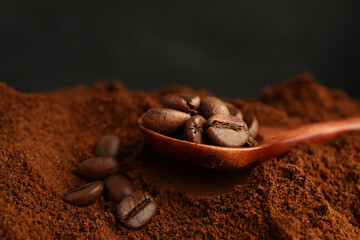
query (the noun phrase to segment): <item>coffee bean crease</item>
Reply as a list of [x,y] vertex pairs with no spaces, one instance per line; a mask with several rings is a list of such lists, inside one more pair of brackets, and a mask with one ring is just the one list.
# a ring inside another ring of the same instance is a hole
[[245,126],[239,125],[228,123],[216,121],[214,121],[211,126],[213,126],[219,128],[225,128],[230,129],[236,131],[241,131],[245,128],[243,127]]

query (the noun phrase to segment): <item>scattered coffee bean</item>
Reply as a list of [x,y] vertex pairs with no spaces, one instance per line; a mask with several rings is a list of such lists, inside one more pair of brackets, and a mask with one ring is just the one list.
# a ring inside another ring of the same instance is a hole
[[206,135],[211,142],[217,145],[231,147],[238,147],[244,145],[247,141],[249,137],[249,132],[245,122],[238,118],[231,115],[221,114],[216,114],[209,118],[207,122],[207,126]]
[[204,143],[204,129],[206,122],[206,121],[203,117],[199,115],[195,115],[186,121],[184,128],[184,138],[189,141],[197,143]]
[[167,135],[171,135],[180,132],[183,128],[186,121],[191,117],[190,114],[175,110],[171,109],[163,108],[153,108],[144,113],[142,118],[144,127],[146,127],[160,133]]
[[119,171],[120,167],[120,166],[117,160],[113,158],[97,157],[99,158],[94,158],[88,159],[80,163],[77,168],[77,174],[84,179],[89,181],[101,179],[111,174],[117,173]]
[[232,104],[230,103],[225,103],[231,115],[232,115],[242,120],[243,120],[243,115],[241,111]]
[[82,186],[71,191],[65,194],[63,199],[64,201],[73,205],[80,206],[86,206],[91,204],[95,202],[101,195],[103,191],[103,184],[101,181],[97,181]]
[[104,186],[104,194],[105,198],[111,201],[115,202],[119,202],[126,196],[130,194],[130,193],[134,191],[134,186],[133,184],[130,180],[123,176],[119,174],[109,176],[103,180]]
[[143,226],[148,223],[151,218],[154,214],[156,210],[156,204],[150,194],[146,192],[141,191],[137,191],[132,193],[123,199],[119,204],[117,208],[117,216],[119,220],[126,226],[130,228],[139,228]]
[[[87,180],[101,179],[105,177],[104,182],[97,181],[84,185],[69,192],[64,195],[63,201],[78,206],[85,206],[94,203],[101,195],[103,191],[106,199],[118,203],[116,214],[119,220],[126,226],[130,228],[140,228],[148,222],[155,213],[157,206],[150,194],[146,192],[140,191],[134,192],[134,186],[132,182],[124,176],[119,174],[114,174],[119,171],[120,167],[118,161],[114,158],[117,154],[119,150],[120,141],[116,135],[106,135],[99,140],[95,150],[96,155],[104,156],[114,156],[112,157],[100,157],[88,159],[79,164],[76,171],[79,176]],[[187,117],[184,123],[191,115],[181,112],[179,119],[184,113]],[[170,111],[164,110],[171,113],[175,111],[175,117],[178,115],[177,111],[169,109]],[[160,117],[164,117],[163,112]],[[165,119],[167,120],[165,113]]]
[[218,98],[209,96],[210,97],[206,97],[201,100],[201,104],[198,110],[198,111],[203,117],[207,119],[212,116],[216,114],[222,113],[223,114],[230,114],[228,109],[225,103],[219,99]]
[[117,136],[112,134],[109,134],[105,135],[100,139],[95,147],[95,155],[98,157],[109,157],[116,158],[120,150],[120,143],[121,145],[120,138]]
[[164,107],[173,109],[178,110],[189,113],[195,111],[200,105],[200,97],[192,94],[183,93],[179,93],[177,94],[173,94],[165,95],[163,98],[163,103]]
[[250,135],[251,136],[254,138],[256,137],[258,130],[259,126],[258,122],[256,118],[252,116],[246,116],[245,115],[244,120],[246,123],[248,127]]

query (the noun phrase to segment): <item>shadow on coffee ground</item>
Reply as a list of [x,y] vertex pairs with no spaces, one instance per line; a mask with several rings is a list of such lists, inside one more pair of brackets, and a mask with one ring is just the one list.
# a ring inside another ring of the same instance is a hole
[[148,146],[144,146],[137,159],[141,162],[141,166],[140,170],[145,178],[149,181],[162,187],[170,190],[168,191],[178,191],[186,194],[190,194],[200,196],[215,196],[225,194],[233,191],[235,186],[241,184],[245,184],[252,170],[253,169],[249,169],[227,172],[229,171],[218,171],[194,167],[180,163],[165,157],[155,152]]

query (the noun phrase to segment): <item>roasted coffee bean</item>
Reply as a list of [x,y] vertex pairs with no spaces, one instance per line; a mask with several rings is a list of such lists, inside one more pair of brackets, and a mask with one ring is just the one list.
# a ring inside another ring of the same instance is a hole
[[192,94],[182,93],[179,93],[175,94],[169,94],[164,96],[163,99],[163,103],[164,107],[173,109],[178,110],[189,113],[195,111],[200,105],[200,97]]
[[207,119],[212,116],[216,114],[221,114],[219,113],[226,114],[230,114],[228,109],[225,103],[219,99],[214,97],[208,96],[210,97],[206,97],[201,100],[201,104],[198,110],[199,114],[203,116],[203,117]]
[[120,146],[121,142],[119,137],[115,135],[111,134],[106,134],[108,135],[105,135],[100,139],[95,147],[95,155],[98,157],[109,157],[116,158],[120,150]]
[[233,104],[229,103],[225,103],[230,113],[230,115],[232,115],[242,120],[243,120],[243,115],[241,111],[239,110],[241,109],[236,108]]
[[64,201],[73,205],[80,206],[86,206],[95,202],[101,195],[103,191],[103,184],[101,181],[97,181],[82,186],[71,191],[65,194],[63,199]]
[[193,116],[198,115],[198,111],[196,110],[192,111],[191,110],[190,115]]
[[120,166],[117,160],[113,158],[97,157],[99,158],[94,158],[88,159],[80,163],[77,168],[77,174],[84,179],[89,181],[101,179],[107,176],[118,172],[120,168]]
[[132,192],[134,191],[134,186],[132,182],[130,180],[123,176],[119,174],[109,176],[103,180],[104,184],[104,194],[105,198],[109,200],[117,203],[121,201],[124,197],[128,195]]
[[187,120],[184,127],[184,138],[189,141],[197,143],[204,143],[204,129],[206,122],[206,121],[203,117],[199,115],[196,115]]
[[245,115],[244,120],[246,123],[248,127],[250,135],[251,136],[254,138],[256,137],[258,131],[259,125],[257,120],[256,117],[252,116],[246,116]]
[[190,114],[175,110],[171,109],[163,108],[153,108],[144,113],[142,118],[143,122],[143,126],[153,130],[159,133],[167,135],[171,135],[180,132],[183,128],[186,121],[191,117]]
[[118,205],[116,214],[118,219],[126,226],[130,228],[139,228],[143,226],[148,223],[151,218],[154,214],[156,210],[156,204],[150,194],[146,192],[141,191],[137,191],[132,193],[123,199]]
[[206,135],[210,141],[214,144],[222,146],[233,147],[238,147],[244,145],[247,141],[249,137],[249,132],[245,122],[238,118],[231,115],[223,114],[216,114],[208,119],[207,124]]
[[258,145],[258,142],[251,136],[250,135],[246,143],[247,144],[245,145],[250,147]]

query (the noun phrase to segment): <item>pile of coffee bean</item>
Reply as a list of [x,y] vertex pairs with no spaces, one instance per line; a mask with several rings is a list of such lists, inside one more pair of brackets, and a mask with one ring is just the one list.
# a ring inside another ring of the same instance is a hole
[[228,147],[253,146],[257,145],[256,137],[259,125],[257,119],[253,116],[244,116],[240,110],[230,103],[225,102],[215,97],[209,96],[201,99],[199,96],[185,93],[168,94],[163,97],[163,107],[149,109],[142,117],[144,127],[148,128],[165,135],[178,138],[197,143],[206,144],[211,144]]
[[63,200],[68,203],[78,206],[86,206],[91,204],[98,200],[103,193],[105,199],[118,203],[116,213],[117,219],[129,228],[137,228],[141,227],[147,223],[155,213],[157,205],[149,193],[139,190],[135,191],[134,184],[128,178],[123,175],[118,173],[120,169],[120,165],[116,158],[118,156],[121,146],[120,137],[110,134],[102,137],[97,144],[95,148],[95,158],[88,159],[80,163],[76,170],[77,175],[87,181],[92,181],[65,194]]

